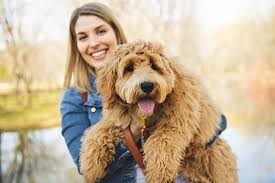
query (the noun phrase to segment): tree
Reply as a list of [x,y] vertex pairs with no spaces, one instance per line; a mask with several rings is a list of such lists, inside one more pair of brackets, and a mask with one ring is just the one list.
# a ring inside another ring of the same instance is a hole
[[12,76],[14,77],[16,85],[15,90],[18,95],[20,91],[20,82],[22,82],[25,86],[27,92],[29,95],[31,91],[30,86],[32,82],[32,78],[25,72],[25,68],[28,67],[27,55],[25,50],[19,49],[20,45],[24,45],[27,43],[26,39],[22,30],[23,26],[22,21],[18,18],[20,13],[23,18],[24,8],[25,4],[21,3],[16,6],[11,6],[11,1],[6,2],[6,5],[2,0],[3,8],[2,13],[0,21],[6,45],[7,49],[7,56],[7,60],[11,61],[11,68]]
[[[227,85],[226,91],[219,93],[230,93],[230,96],[223,96],[223,99],[228,99],[227,107],[229,111],[239,118],[250,123],[252,122],[266,122],[265,124],[274,122],[275,118],[274,114],[275,98],[274,100],[275,86],[274,80],[275,74],[275,33],[275,10],[268,19],[261,19],[243,18],[232,24],[221,28],[217,32],[214,43],[215,47],[209,60],[209,62],[214,70],[213,71],[223,77],[223,82],[226,81]],[[216,75],[218,81],[220,77]]]

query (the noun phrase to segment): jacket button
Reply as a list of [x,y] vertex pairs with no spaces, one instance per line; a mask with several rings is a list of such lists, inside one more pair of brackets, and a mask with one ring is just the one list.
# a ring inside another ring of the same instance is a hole
[[96,112],[96,108],[95,107],[91,107],[91,112],[94,112],[92,113]]

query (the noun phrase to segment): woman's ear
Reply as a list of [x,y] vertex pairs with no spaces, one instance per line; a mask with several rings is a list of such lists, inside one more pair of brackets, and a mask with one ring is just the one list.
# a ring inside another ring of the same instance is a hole
[[117,66],[118,61],[116,60],[113,60],[109,61],[101,68],[97,71],[97,78],[96,80],[97,88],[100,94],[103,98],[104,105],[107,109],[111,109],[114,105],[116,100],[115,88],[115,84],[117,79]]

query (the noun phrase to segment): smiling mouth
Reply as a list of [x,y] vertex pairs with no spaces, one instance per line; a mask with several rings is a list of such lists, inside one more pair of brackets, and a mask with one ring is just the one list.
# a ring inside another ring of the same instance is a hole
[[90,55],[94,60],[98,61],[104,59],[107,54],[108,49],[103,49],[105,50],[101,50],[90,54]]

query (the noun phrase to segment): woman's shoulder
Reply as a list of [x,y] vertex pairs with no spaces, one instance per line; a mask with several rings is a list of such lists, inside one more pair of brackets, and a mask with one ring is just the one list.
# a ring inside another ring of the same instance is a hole
[[86,105],[91,106],[96,106],[101,107],[102,105],[102,100],[101,96],[93,92],[87,92],[86,99],[83,98],[83,96],[79,90],[74,87],[71,87],[65,90],[61,99],[61,104],[66,103],[68,103],[80,106]]
[[64,91],[64,96],[73,96],[80,95],[80,91],[74,87],[70,87],[65,90]]
[[61,99],[61,103],[68,102],[75,103],[81,105],[82,105],[82,99],[80,91],[78,90],[74,87],[71,87],[65,90]]

